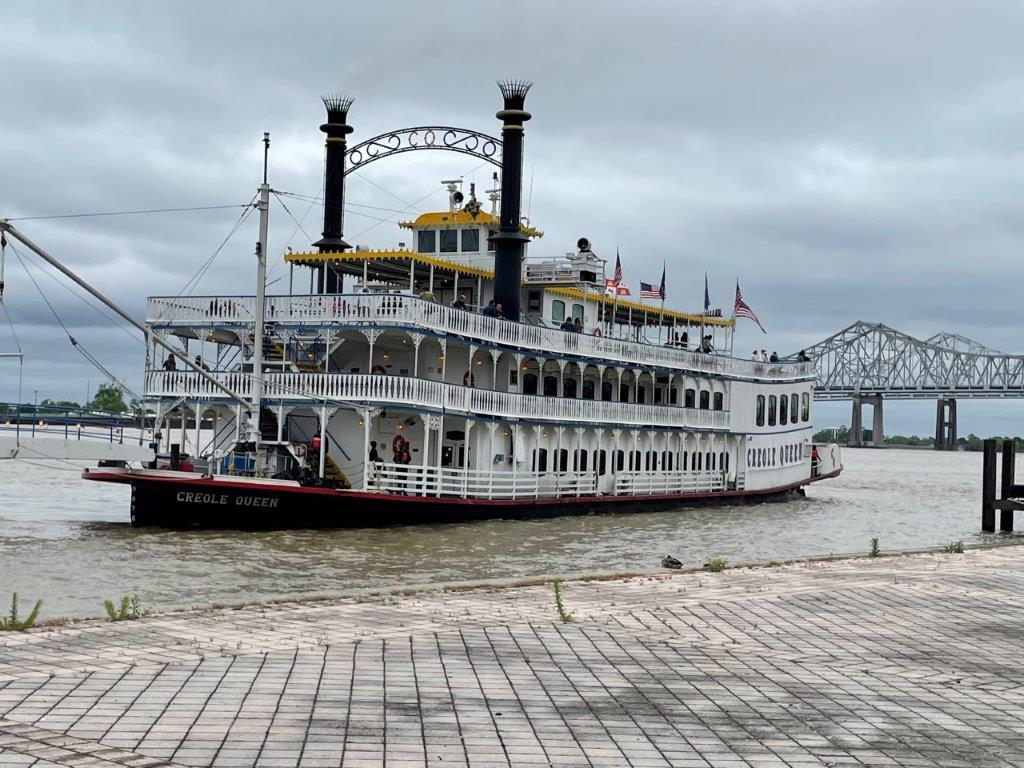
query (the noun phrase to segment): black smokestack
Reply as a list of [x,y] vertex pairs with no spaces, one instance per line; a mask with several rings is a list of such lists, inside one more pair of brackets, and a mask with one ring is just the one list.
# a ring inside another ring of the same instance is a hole
[[507,318],[519,321],[524,245],[528,238],[520,230],[522,170],[524,123],[532,117],[524,108],[525,98],[532,84],[525,81],[500,81],[498,85],[504,98],[504,108],[495,115],[503,122],[502,133],[503,148],[502,155],[501,203],[499,232],[492,238],[495,246],[495,299],[503,305],[503,312]]
[[354,99],[339,95],[322,97],[328,116],[327,122],[319,127],[326,135],[326,152],[324,194],[325,198],[322,239],[313,244],[322,253],[343,251],[351,247],[342,239],[343,229],[345,158],[347,146],[347,135],[354,130],[347,123],[347,113]]

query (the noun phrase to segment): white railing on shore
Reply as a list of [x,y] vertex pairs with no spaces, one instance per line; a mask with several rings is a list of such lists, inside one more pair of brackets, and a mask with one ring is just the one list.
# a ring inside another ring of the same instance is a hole
[[[691,351],[671,346],[656,345],[555,329],[498,319],[401,294],[340,294],[330,295],[267,296],[266,317],[267,322],[397,326],[412,327],[525,350],[594,358],[612,362],[766,380],[788,380],[810,378],[814,374],[813,363],[765,363]],[[230,297],[150,297],[146,322],[157,325],[209,325],[253,322],[254,299],[250,296]]]
[[[539,396],[479,389],[425,379],[369,374],[268,373],[264,377],[264,398],[273,401],[305,402],[344,401],[406,405],[475,415],[529,420],[635,426],[728,429],[730,412],[657,405]],[[222,398],[224,393],[208,380],[191,371],[150,371],[146,373],[145,392],[147,396],[193,399]],[[252,395],[252,379],[251,374],[217,372],[210,375],[245,398]]]

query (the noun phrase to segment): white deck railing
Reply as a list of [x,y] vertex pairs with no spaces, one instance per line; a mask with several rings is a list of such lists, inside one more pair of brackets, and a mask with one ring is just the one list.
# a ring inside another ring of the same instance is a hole
[[419,496],[437,496],[491,499],[526,499],[581,496],[596,494],[597,478],[593,472],[576,472],[540,474],[508,470],[479,470],[444,467],[375,463],[370,465],[367,488],[371,492],[397,493]]
[[[392,294],[340,294],[335,295],[267,296],[266,316],[267,322],[397,326],[416,328],[520,349],[531,352],[541,350],[555,354],[590,357],[611,362],[766,380],[789,380],[813,377],[813,363],[764,363],[690,351],[670,346],[654,345],[607,337],[575,333],[494,318],[406,295]],[[250,296],[229,297],[150,297],[146,322],[158,325],[211,325],[253,322],[254,299]]]
[[[302,373],[267,373],[264,377],[264,399],[297,402],[344,401],[404,405],[475,415],[530,420],[636,426],[727,429],[729,424],[729,412],[668,406],[527,395],[467,387],[424,379],[381,375]],[[206,379],[191,371],[149,371],[146,376],[146,396],[194,399],[223,398],[223,392]],[[244,397],[252,396],[252,374],[219,372],[211,374],[215,379]]]
[[725,477],[723,472],[714,470],[705,470],[701,471],[645,471],[621,472],[616,475],[614,490],[615,495],[640,495],[719,491],[725,489]]

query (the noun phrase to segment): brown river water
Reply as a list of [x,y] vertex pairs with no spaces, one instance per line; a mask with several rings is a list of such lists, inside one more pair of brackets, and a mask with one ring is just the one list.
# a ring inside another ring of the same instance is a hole
[[82,481],[69,465],[0,461],[0,611],[13,590],[25,601],[43,598],[43,617],[101,615],[103,599],[136,593],[145,607],[160,610],[298,596],[350,594],[398,586],[447,584],[553,576],[566,577],[617,572],[659,572],[662,555],[671,554],[691,566],[719,556],[732,563],[867,551],[870,537],[878,537],[883,550],[933,547],[961,539],[968,545],[1000,540],[980,533],[981,453],[942,453],[925,450],[844,450],[844,475],[809,488],[806,499],[775,503],[641,513],[620,513],[530,521],[512,520],[345,531],[306,530],[261,532],[136,530],[128,524],[129,491],[126,487]]

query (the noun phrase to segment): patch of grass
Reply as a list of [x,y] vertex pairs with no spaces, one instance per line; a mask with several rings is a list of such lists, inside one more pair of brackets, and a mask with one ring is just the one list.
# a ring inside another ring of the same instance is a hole
[[552,582],[554,594],[555,604],[560,618],[563,623],[569,623],[574,620],[572,615],[566,611],[562,599],[561,582],[557,579]]
[[42,604],[42,600],[37,600],[30,614],[24,619],[19,618],[17,593],[13,593],[10,612],[7,617],[0,617],[0,631],[24,631],[32,627],[35,623],[38,617]]
[[880,553],[879,541],[877,537],[870,539],[870,547],[868,553],[868,557],[878,557]]
[[703,570],[710,572],[722,572],[726,567],[726,559],[719,557],[717,558],[712,558],[703,565]]
[[964,554],[964,545],[962,539],[954,542],[951,542],[943,547],[943,552],[949,554]]
[[143,610],[137,596],[124,595],[121,599],[119,606],[115,606],[115,603],[109,599],[104,601],[104,606],[110,622],[119,622],[140,619],[147,615],[148,611]]

